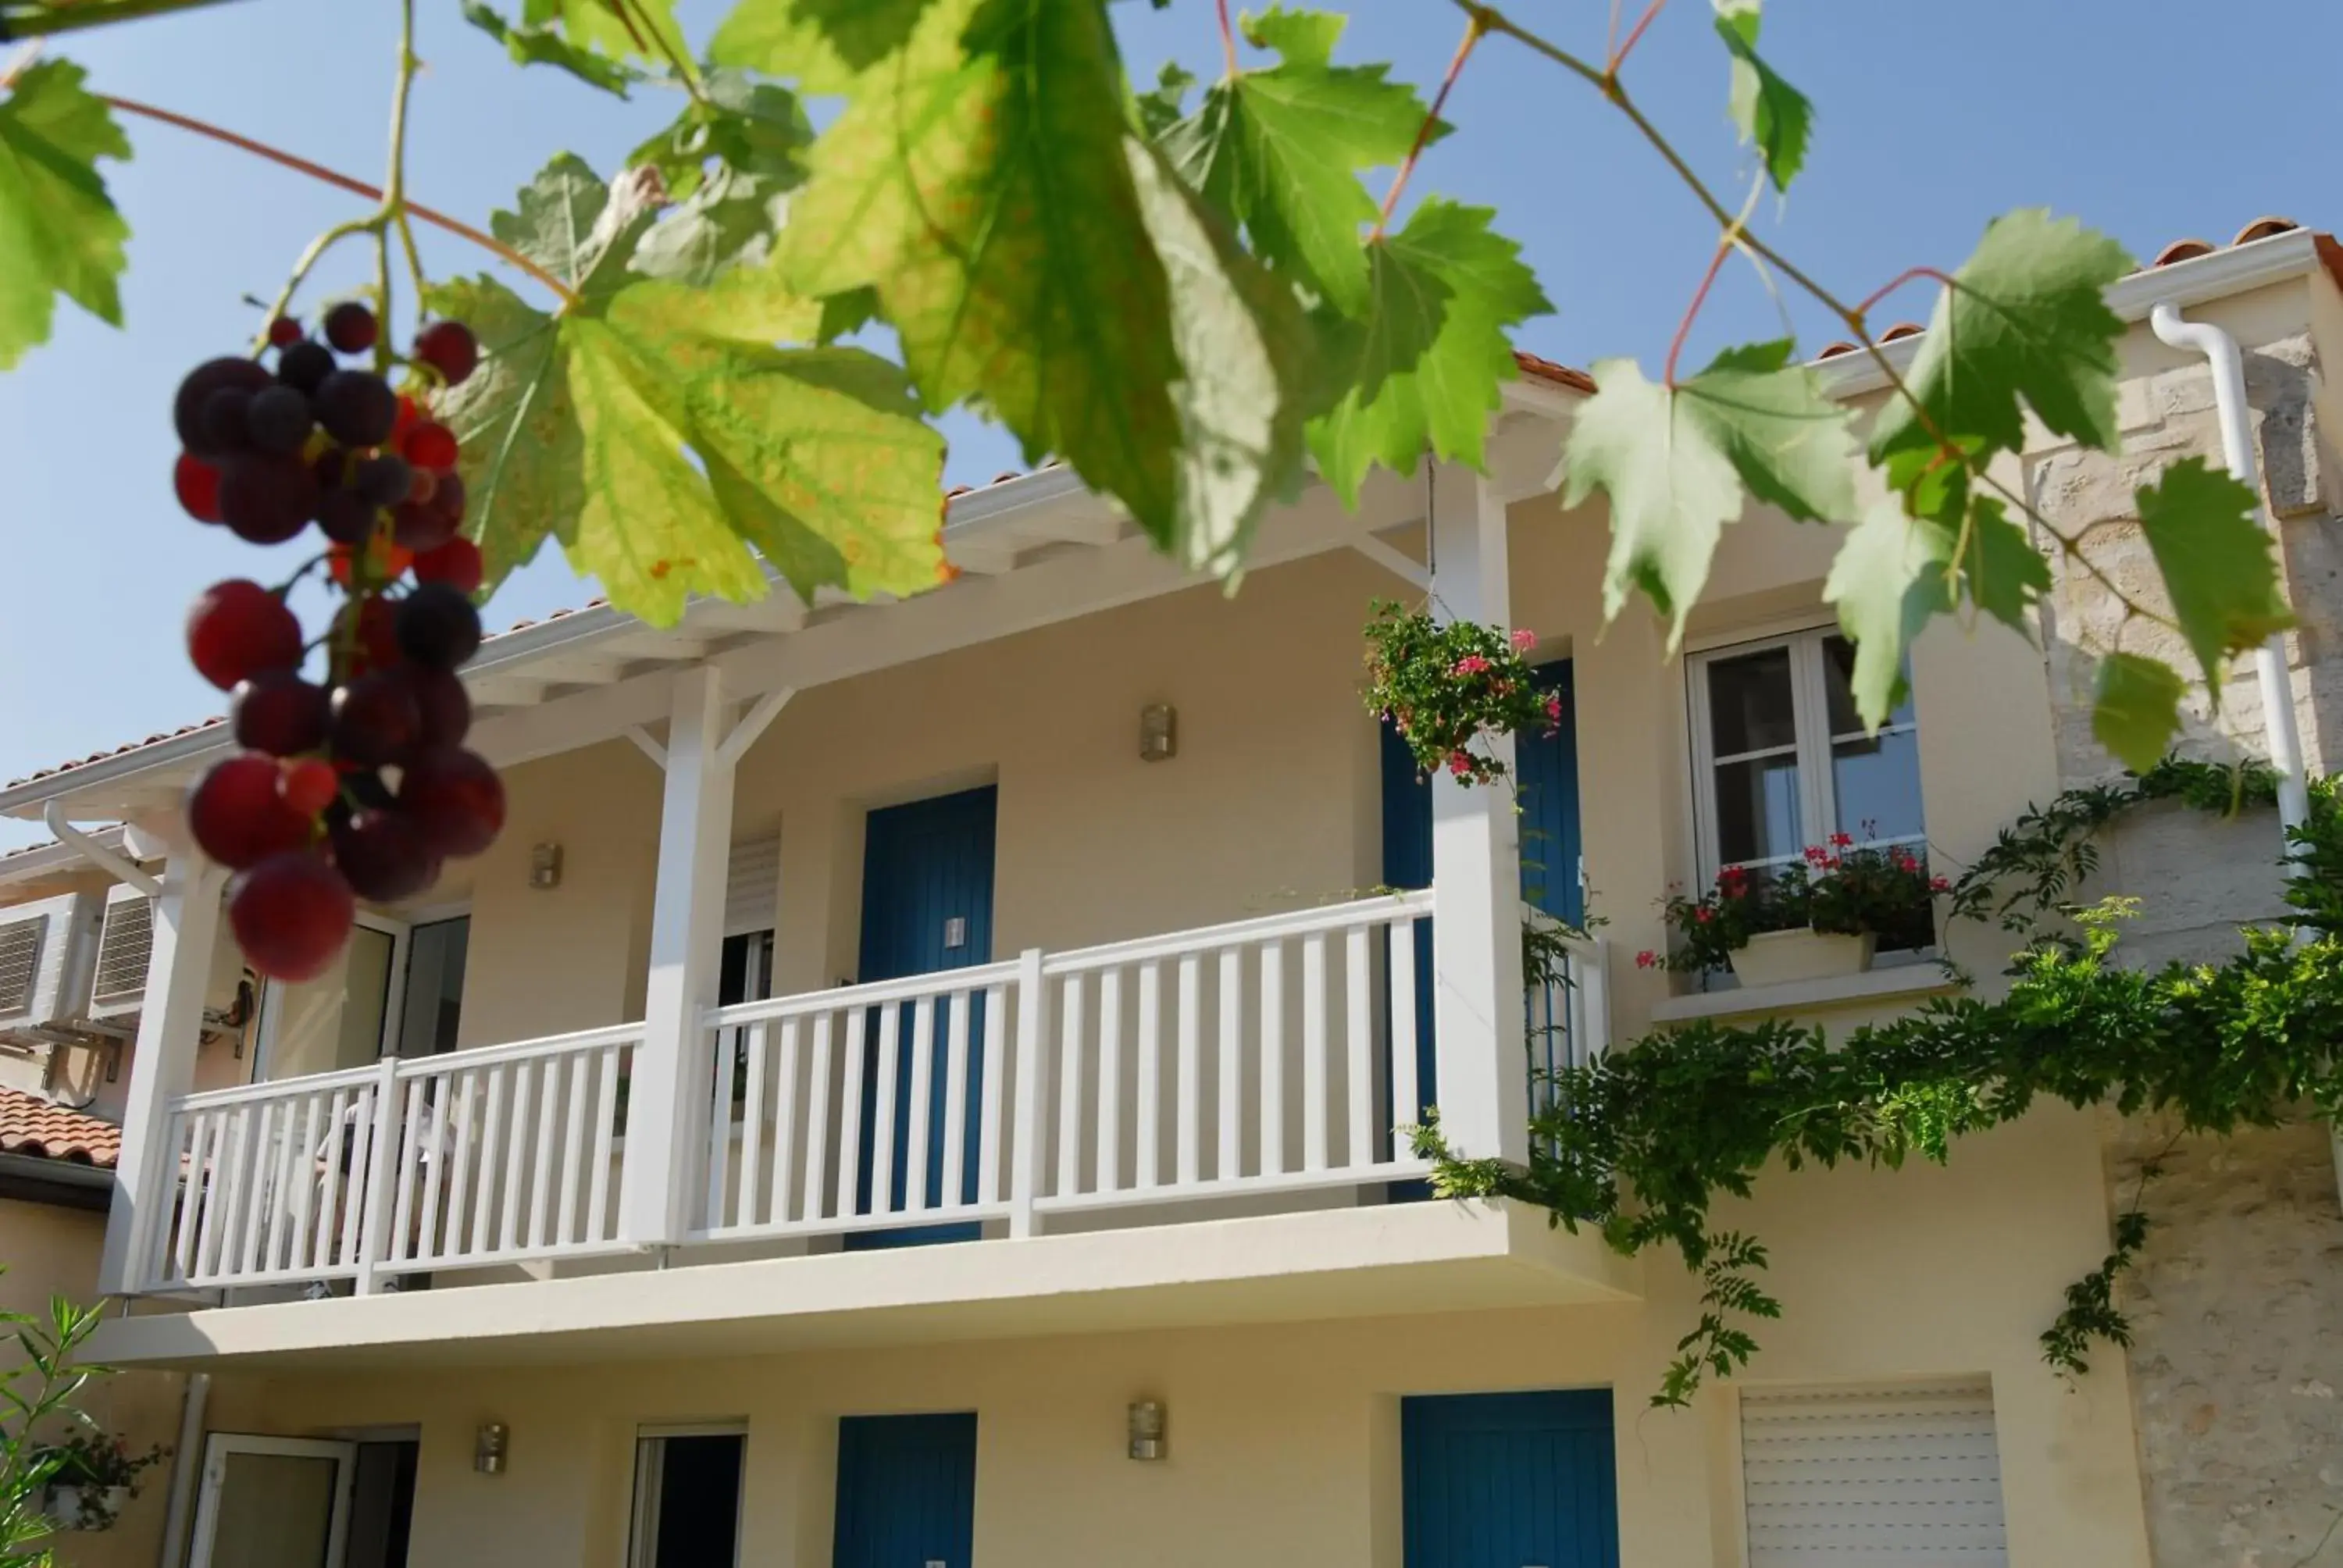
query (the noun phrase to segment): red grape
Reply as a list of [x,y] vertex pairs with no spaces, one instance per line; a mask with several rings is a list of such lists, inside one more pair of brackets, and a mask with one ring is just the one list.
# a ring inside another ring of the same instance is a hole
[[478,547],[468,539],[458,537],[416,558],[413,569],[418,582],[442,582],[468,596],[477,592],[484,578],[483,559]]
[[236,877],[229,888],[229,915],[232,927],[248,961],[263,976],[292,983],[309,980],[324,971],[341,950],[354,921],[355,907],[351,890],[342,875],[317,855],[291,850],[273,856]]
[[402,447],[406,436],[425,416],[412,397],[401,394],[397,400],[397,410],[388,445],[395,447]]
[[280,384],[254,394],[246,411],[246,427],[251,443],[262,452],[288,455],[302,451],[314,427],[309,398],[295,387]]
[[448,514],[437,499],[436,493],[430,503],[404,502],[393,508],[393,537],[397,544],[417,554],[437,548],[456,535],[461,518]]
[[220,357],[204,363],[184,378],[174,399],[174,424],[183,447],[195,456],[208,460],[221,455],[206,437],[203,424],[203,411],[214,392],[236,387],[250,394],[269,384],[269,374],[254,361],[237,357]]
[[198,671],[221,690],[231,690],[241,680],[266,672],[297,669],[303,659],[303,641],[299,623],[278,598],[259,585],[246,579],[229,579],[211,586],[192,606],[186,628],[190,659]]
[[247,454],[230,460],[223,469],[219,503],[223,520],[238,537],[256,544],[278,544],[300,533],[318,509],[322,492],[314,468],[296,457]]
[[405,459],[394,454],[387,453],[361,461],[353,478],[354,486],[371,506],[380,508],[394,506],[407,498],[411,485],[411,470]]
[[329,740],[337,757],[368,768],[402,762],[414,748],[422,726],[422,715],[412,693],[395,670],[377,668],[336,689],[330,700]]
[[198,417],[208,453],[221,457],[245,450],[251,445],[248,415],[255,392],[243,387],[226,387],[214,392],[205,402]]
[[449,671],[402,664],[397,670],[414,696],[422,719],[417,751],[432,750],[460,744],[468,730],[471,714],[468,696],[459,678]]
[[468,596],[445,582],[423,582],[399,606],[396,626],[399,648],[411,662],[428,668],[453,669],[468,660],[478,648],[482,633],[478,615]]
[[419,467],[428,469],[451,469],[458,460],[458,448],[456,437],[447,427],[435,422],[426,422],[417,425],[405,437],[401,449],[408,460]]
[[184,509],[199,521],[216,524],[221,520],[218,500],[220,476],[218,469],[188,453],[182,453],[176,461],[173,482],[176,495]]
[[436,495],[437,485],[437,474],[428,467],[411,467],[408,491],[405,498],[408,502],[418,505],[428,505]]
[[281,350],[278,357],[277,380],[306,394],[314,395],[327,377],[338,367],[331,351],[321,345],[307,339],[303,339]]
[[419,829],[405,813],[394,809],[370,809],[358,810],[331,829],[335,862],[355,892],[369,900],[387,903],[418,893],[437,879],[438,864]]
[[504,823],[505,799],[501,783],[494,769],[475,753],[454,748],[444,748],[418,753],[405,769],[398,792],[398,806],[412,818],[433,850],[444,856],[467,856],[478,853],[491,844]]
[[452,469],[437,474],[433,506],[460,526],[466,508],[467,494],[460,475]]
[[281,349],[303,338],[303,330],[297,319],[287,316],[279,316],[269,323],[267,336],[268,343]]
[[367,502],[355,488],[334,487],[327,489],[318,503],[317,518],[321,532],[336,543],[347,546],[360,545],[371,538],[378,518],[378,508]]
[[345,369],[329,374],[317,389],[313,405],[317,420],[335,439],[351,447],[370,447],[381,445],[392,431],[397,414],[397,397],[381,378],[367,371]]
[[344,354],[362,353],[374,347],[378,335],[378,326],[373,311],[362,303],[346,300],[331,307],[325,317],[323,325],[325,337],[333,348]]
[[459,321],[446,320],[433,323],[422,330],[416,342],[414,357],[437,369],[448,386],[462,384],[478,366],[478,344],[470,328]]
[[337,796],[339,777],[332,764],[311,757],[290,764],[281,769],[277,788],[283,803],[307,819],[316,817]]
[[240,682],[234,690],[230,709],[232,727],[238,743],[247,749],[282,758],[315,750],[325,745],[329,708],[326,689],[289,671],[261,674]]
[[281,851],[299,849],[310,840],[311,817],[294,809],[279,794],[277,760],[257,753],[243,753],[222,759],[207,771],[190,794],[187,811],[190,830],[206,855],[223,866],[240,870]]

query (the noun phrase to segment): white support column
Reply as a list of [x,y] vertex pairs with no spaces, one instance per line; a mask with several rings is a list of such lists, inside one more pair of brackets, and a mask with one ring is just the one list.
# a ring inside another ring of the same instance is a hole
[[704,1178],[710,1088],[710,1052],[701,1038],[700,1017],[717,1000],[724,895],[733,803],[734,766],[722,754],[729,714],[718,671],[702,664],[678,674],[673,688],[650,942],[644,1040],[636,1058],[629,1093],[620,1213],[621,1238],[645,1246],[674,1243],[688,1227],[688,1205]]
[[154,915],[149,964],[127,1088],[122,1143],[101,1262],[99,1291],[106,1294],[129,1293],[140,1289],[175,1202],[176,1177],[167,1142],[171,1102],[191,1091],[219,924],[225,874],[191,847],[169,858]]
[[[1528,1105],[1521,938],[1519,821],[1512,789],[1505,784],[1467,788],[1443,771],[1433,776],[1433,946],[1436,1097],[1441,1130],[1460,1155],[1526,1162]],[[1443,465],[1433,469],[1432,507],[1433,612],[1443,620],[1475,621],[1511,629],[1505,508],[1485,479],[1465,468]],[[1493,742],[1493,753],[1511,771],[1514,749],[1510,737]]]

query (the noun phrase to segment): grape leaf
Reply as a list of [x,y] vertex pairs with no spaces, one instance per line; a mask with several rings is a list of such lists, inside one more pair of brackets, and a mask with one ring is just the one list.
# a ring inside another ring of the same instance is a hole
[[1996,218],[1942,296],[1906,382],[1920,403],[1919,412],[1899,397],[1884,408],[1872,436],[1871,455],[1898,489],[1916,485],[1937,460],[1942,438],[1975,457],[2018,448],[2027,406],[2049,430],[2102,450],[2117,443],[2116,344],[2125,328],[2102,297],[2106,286],[2132,269],[2131,260],[2117,242],[2041,209],[2021,209]]
[[933,0],[739,0],[711,39],[708,56],[715,64],[742,67],[797,81],[804,91],[815,93],[845,92],[862,71],[907,47]]
[[689,46],[673,14],[675,0],[524,0],[522,25],[532,28],[559,29],[574,45],[613,60],[641,59],[663,65],[690,57]]
[[549,532],[560,539],[575,568],[599,577],[613,603],[656,624],[672,623],[692,592],[754,599],[766,590],[759,553],[806,598],[826,583],[856,594],[917,592],[941,578],[941,437],[923,424],[900,370],[858,348],[778,346],[813,338],[824,307],[789,292],[769,266],[738,265],[701,286],[642,276],[629,267],[651,227],[639,201],[601,185],[581,161],[564,155],[490,223],[495,233],[575,287],[578,303],[548,317],[490,278],[458,279],[428,291],[427,308],[473,324],[485,350],[473,377],[441,394],[437,411],[458,436],[471,505],[467,528],[480,542],[491,581],[533,556]]
[[1346,25],[1347,18],[1336,13],[1288,10],[1275,4],[1259,16],[1247,13],[1240,18],[1240,28],[1246,39],[1255,46],[1277,52],[1290,66],[1326,67]]
[[128,226],[110,198],[96,160],[130,158],[131,146],[106,105],[84,89],[85,70],[67,60],[48,60],[24,69],[0,104],[0,370],[13,366],[26,350],[47,340],[54,322],[54,297],[60,293],[111,326],[122,322],[117,281],[125,266]]
[[1813,106],[1810,100],[1775,71],[1755,50],[1761,24],[1761,0],[1715,0],[1715,26],[1732,58],[1728,111],[1743,139],[1755,145],[1775,189],[1785,192],[1802,166],[1812,132]]
[[1729,350],[1674,390],[1648,381],[1631,359],[1606,360],[1594,368],[1598,391],[1579,411],[1566,446],[1564,507],[1575,508],[1599,488],[1609,496],[1613,539],[1604,585],[1605,618],[1616,616],[1632,590],[1640,587],[1671,624],[1671,650],[1704,585],[1723,526],[1742,514],[1745,490],[1801,521],[1842,521],[1854,514],[1854,448],[1845,409],[1825,395],[1811,370],[1789,364],[1791,344],[1784,340]]
[[787,212],[787,192],[766,178],[721,166],[699,185],[689,199],[663,214],[645,233],[631,259],[632,270],[645,275],[691,283],[706,283],[735,266],[762,265]]
[[687,100],[676,120],[639,146],[628,157],[628,164],[659,168],[669,194],[679,201],[691,197],[708,174],[711,160],[721,168],[756,176],[784,190],[802,183],[806,176],[803,156],[815,136],[809,120],[797,96],[774,84],[754,81],[739,71],[718,68],[702,73],[699,93]]
[[1142,129],[1151,139],[1160,139],[1184,116],[1186,93],[1195,85],[1196,77],[1176,61],[1166,61],[1160,69],[1155,87],[1133,94],[1133,103]]
[[502,45],[516,65],[549,65],[621,99],[629,96],[629,88],[646,80],[643,73],[624,63],[581,47],[548,25],[516,25],[482,0],[464,0],[463,14],[467,21]]
[[2034,547],[2020,526],[2009,519],[2005,505],[1995,497],[1977,498],[1971,508],[1966,542],[1959,548],[1959,577],[1966,594],[1980,609],[2030,638],[2034,632],[2030,613],[2042,594],[2049,591],[2053,581],[2048,564]]
[[1893,497],[1875,501],[1844,542],[1825,585],[1824,598],[1836,607],[1840,625],[1856,648],[1850,684],[1858,712],[1874,729],[1894,711],[1905,695],[1905,648],[1932,617],[1951,608],[1946,570],[1955,539],[1936,522],[1909,517]]
[[1345,391],[1312,426],[1308,438],[1322,476],[1346,504],[1354,506],[1367,470],[1378,461],[1400,474],[1412,473],[1427,447],[1441,458],[1482,463],[1490,416],[1501,406],[1501,385],[1519,373],[1508,336],[1513,326],[1552,308],[1515,245],[1489,227],[1493,213],[1429,196],[1415,209],[1403,228],[1370,246],[1368,306],[1357,319],[1320,319],[1331,371]]
[[2221,662],[2227,654],[2251,648],[2295,622],[2280,587],[2269,536],[2259,523],[2259,498],[2250,487],[2192,455],[2168,467],[2155,485],[2139,487],[2135,497],[2140,526],[2159,568],[2177,623],[2202,668],[2213,703],[2219,703]]
[[1167,275],[1174,339],[1183,365],[1208,367],[1208,373],[1186,375],[1172,389],[1182,427],[1179,469],[1181,526],[1173,546],[1182,564],[1232,578],[1241,570],[1252,534],[1269,505],[1296,493],[1303,475],[1305,406],[1315,338],[1292,288],[1247,254],[1221,215],[1185,186],[1159,150],[1133,141],[1129,145],[1142,214]]
[[[1095,0],[932,0],[898,51],[859,77],[846,110],[812,149],[813,179],[797,195],[777,249],[782,274],[799,293],[819,298],[870,285],[900,338],[907,367],[931,408],[979,398],[1021,440],[1028,461],[1058,453],[1094,487],[1113,494],[1161,544],[1180,537],[1179,416],[1172,388],[1183,374],[1172,332],[1169,284],[1147,229],[1125,145],[1125,85],[1103,9]],[[824,7],[800,0],[785,13],[815,25]]]
[[2144,773],[2165,756],[2179,729],[2178,707],[2185,687],[2179,675],[2161,661],[2119,650],[2107,655],[2099,665],[2092,722],[2095,738],[2128,769]]
[[1412,85],[1387,81],[1385,65],[1335,67],[1326,62],[1343,19],[1321,14],[1274,12],[1246,23],[1256,37],[1287,55],[1278,66],[1238,73],[1209,88],[1197,111],[1164,135],[1164,146],[1186,179],[1244,226],[1262,259],[1288,269],[1344,316],[1358,316],[1368,307],[1369,259],[1360,235],[1376,217],[1377,205],[1360,179],[1362,170],[1402,163],[1413,144],[1427,110]]

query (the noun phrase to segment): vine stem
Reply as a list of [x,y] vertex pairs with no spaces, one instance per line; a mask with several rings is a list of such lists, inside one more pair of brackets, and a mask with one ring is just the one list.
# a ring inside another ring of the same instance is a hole
[[1372,245],[1382,240],[1398,204],[1453,89],[1472,53],[1490,29],[1483,10],[1468,7],[1467,25],[1405,158],[1396,173],[1380,207],[1378,217],[1368,242]]
[[[112,95],[101,95],[101,100],[116,110],[151,119],[234,146],[348,193],[378,202],[385,194],[380,188],[280,149],[196,118],[145,103]],[[567,306],[576,304],[576,296],[568,285],[523,255],[476,227],[412,200],[403,203],[403,212],[485,249],[547,287]]]
[[[413,48],[415,0],[400,0],[400,25],[384,189],[378,211],[372,222],[377,251],[377,285],[379,327],[375,347],[376,372],[387,377],[393,365],[392,333],[393,301],[390,260],[390,232],[404,210],[406,125],[412,84],[419,61]],[[353,563],[353,588],[357,586],[360,568]],[[422,309],[421,290],[418,286],[417,307]]]
[[[706,97],[698,71],[688,57],[678,54],[666,34],[659,30],[654,20],[639,10],[641,0],[608,0],[639,47],[654,47],[675,72],[689,95],[704,109],[712,107]],[[644,45],[642,32],[635,26],[638,19],[649,33],[651,44]]]
[[1693,325],[1720,273],[1724,262],[1735,247],[1735,236],[1729,233],[1717,246],[1671,341],[1664,367],[1663,384],[1672,389],[1675,387],[1679,359]]
[[1922,278],[1933,279],[1947,291],[1956,289],[1959,286],[1951,276],[1936,267],[1926,266],[1915,266],[1905,270],[1851,307],[1854,315],[1858,318],[1865,317],[1885,299],[1908,283]]
[[[1744,230],[1738,233],[1738,245],[1771,266],[1852,330],[1886,386],[1912,412],[1922,431],[1938,445],[1946,459],[1970,470],[1977,481],[2041,528],[2066,560],[2105,588],[2131,613],[2167,629],[2178,630],[2175,618],[2138,601],[2082,550],[2079,541],[2055,528],[2030,500],[1996,475],[1971,464],[1966,455],[1948,440],[1880,344],[1873,341],[1858,311],[1762,238]],[[1738,227],[1735,216],[1631,96],[1614,74],[1604,70],[1519,24],[1484,0],[1453,0],[1483,31],[1505,35],[1581,78],[1620,111],[1728,236]]]
[[1614,77],[1628,57],[1665,5],[1666,0],[1651,0],[1644,11],[1618,46],[1608,53],[1605,75]]
[[1228,0],[1215,0],[1218,28],[1223,48],[1225,74],[1228,79],[1232,80],[1239,75],[1240,67],[1235,35],[1231,18]]

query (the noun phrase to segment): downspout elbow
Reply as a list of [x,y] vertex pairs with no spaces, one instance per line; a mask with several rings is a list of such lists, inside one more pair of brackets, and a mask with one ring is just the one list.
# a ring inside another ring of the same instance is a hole
[[132,861],[92,839],[66,819],[63,800],[53,799],[44,804],[44,822],[55,838],[121,881],[127,883],[152,899],[161,897],[160,882]]

